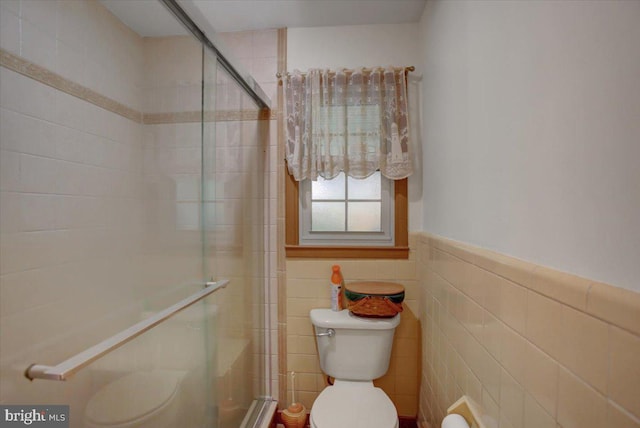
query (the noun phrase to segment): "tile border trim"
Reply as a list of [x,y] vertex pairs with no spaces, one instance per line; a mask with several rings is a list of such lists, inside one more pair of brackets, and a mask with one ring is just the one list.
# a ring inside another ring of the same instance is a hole
[[137,123],[142,123],[142,113],[86,87],[61,76],[45,68],[35,64],[16,55],[10,53],[3,49],[0,49],[0,65],[8,69],[23,75],[60,91],[76,97],[116,114],[120,115]]
[[[145,113],[138,111],[93,90],[70,80],[56,73],[0,48],[0,66],[25,76],[58,90],[128,119],[138,124],[163,124],[200,122],[203,114],[199,111],[157,113]],[[232,110],[206,111],[204,115],[204,122],[267,120],[273,120],[277,118],[277,111],[265,109],[256,109],[252,110]]]
[[418,233],[422,242],[458,258],[503,277],[528,289],[583,312],[637,335],[640,335],[640,293],[564,272],[545,266],[538,265],[486,249],[424,232]]

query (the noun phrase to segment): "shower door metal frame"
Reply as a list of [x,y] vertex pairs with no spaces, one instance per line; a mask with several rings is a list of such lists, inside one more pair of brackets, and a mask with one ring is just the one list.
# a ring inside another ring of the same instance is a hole
[[214,52],[218,62],[251,97],[258,105],[262,109],[271,109],[271,101],[254,79],[249,75],[245,73],[241,73],[239,68],[232,63],[221,49],[214,44],[211,40],[195,23],[180,6],[176,0],[158,0],[164,4],[175,17],[205,46],[209,49]]

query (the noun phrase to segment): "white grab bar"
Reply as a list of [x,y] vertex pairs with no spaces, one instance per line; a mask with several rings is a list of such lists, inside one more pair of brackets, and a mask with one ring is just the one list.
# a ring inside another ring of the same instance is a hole
[[229,284],[229,280],[221,280],[216,282],[207,282],[206,287],[196,293],[157,313],[103,341],[83,351],[55,366],[50,366],[35,364],[30,365],[25,371],[25,375],[29,380],[42,379],[64,381],[89,364],[130,341],[186,308]]

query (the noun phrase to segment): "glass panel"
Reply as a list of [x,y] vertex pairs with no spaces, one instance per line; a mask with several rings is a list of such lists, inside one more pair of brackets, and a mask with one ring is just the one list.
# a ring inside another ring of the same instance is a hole
[[355,232],[364,232],[381,231],[381,202],[348,202],[348,231]]
[[381,200],[381,175],[379,170],[370,176],[364,179],[356,179],[348,176],[348,194],[349,200],[369,200],[374,199]]
[[[97,426],[122,426],[117,420],[143,412],[165,399],[171,400],[159,420],[141,421],[140,426],[237,428],[254,397],[267,394],[266,379],[264,244],[264,166],[269,120],[237,120],[259,116],[253,103],[231,79],[220,78],[216,58],[208,55],[203,65],[203,46],[184,30],[160,37],[142,37],[119,21],[99,1],[78,2],[86,22],[78,22],[77,7],[65,7],[57,11],[60,20],[83,25],[80,50],[101,39],[101,49],[92,49],[94,71],[100,78],[88,83],[65,77],[102,95],[86,101],[7,69],[2,69],[3,86],[24,88],[21,98],[1,96],[2,117],[0,135],[14,135],[10,151],[0,147],[0,159],[11,168],[0,177],[1,231],[3,247],[23,250],[3,252],[0,273],[3,287],[25,291],[1,293],[0,397],[3,404],[70,404],[70,427]],[[67,382],[43,380],[27,382],[22,373],[30,363],[55,365],[202,289],[205,280],[230,278],[229,286],[80,370]],[[111,98],[137,113],[134,120],[95,105]],[[53,118],[50,109],[34,108],[43,102],[28,94],[43,94],[57,101],[64,117]],[[173,18],[160,2],[143,2],[151,17],[164,13]],[[49,14],[48,2],[36,2],[33,13]],[[218,128],[225,128],[225,138],[216,139]],[[220,162],[220,148],[231,150]],[[36,138],[47,135],[47,145]],[[227,98],[219,98],[221,87]],[[35,126],[40,132],[26,132]]]
[[327,180],[321,177],[318,177],[317,181],[312,181],[311,184],[312,200],[345,200],[345,176],[342,172],[333,179]]
[[[204,191],[208,198],[203,208],[206,228],[204,245],[207,276],[215,278],[231,278],[231,283],[228,288],[212,297],[220,308],[215,333],[216,380],[211,403],[217,410],[217,428],[238,428],[253,400],[258,396],[267,395],[265,355],[265,333],[264,218],[265,189],[264,184],[265,170],[264,145],[268,141],[269,121],[237,120],[241,113],[249,117],[252,112],[257,113],[257,107],[253,101],[207,51],[204,62],[205,84],[204,104],[205,120],[203,124],[204,144]],[[217,118],[213,122],[206,117]]]
[[315,232],[334,231],[345,231],[345,202],[312,202],[311,207],[312,211],[311,216],[312,225],[311,229]]

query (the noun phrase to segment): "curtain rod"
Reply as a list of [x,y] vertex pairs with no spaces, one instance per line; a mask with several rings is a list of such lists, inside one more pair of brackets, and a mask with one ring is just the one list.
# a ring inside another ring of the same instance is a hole
[[[415,66],[407,66],[405,67],[393,67],[394,71],[400,71],[404,70],[406,72],[411,72],[415,71]],[[288,72],[284,73],[279,72],[275,74],[280,82],[284,76],[285,77],[292,75]],[[364,68],[361,70],[365,73],[369,73],[374,70],[381,69],[385,69],[385,67],[374,67],[372,68]],[[351,74],[356,70],[350,69],[342,69],[346,74]],[[335,74],[335,71],[330,71],[329,75],[330,74]],[[299,73],[303,75],[306,75],[306,73]]]

